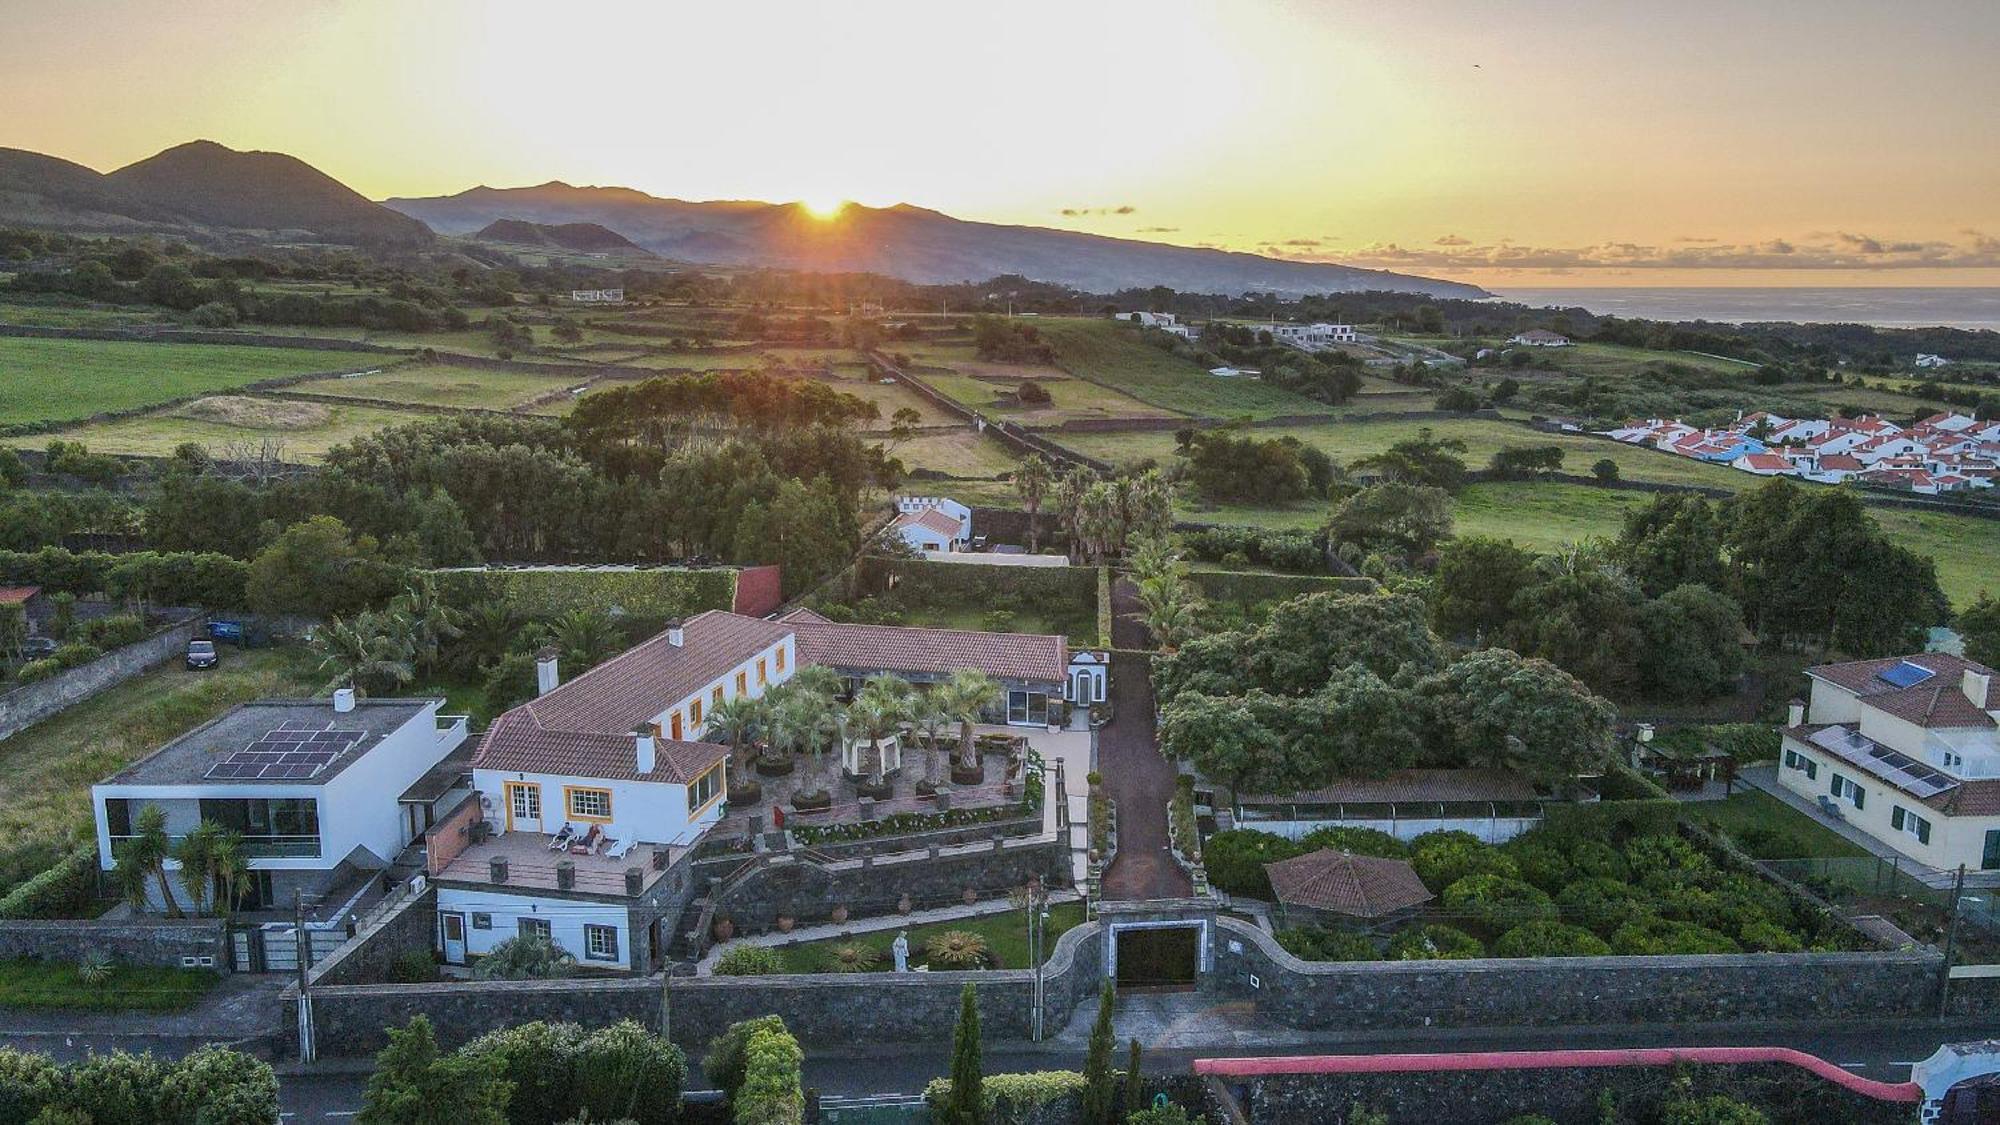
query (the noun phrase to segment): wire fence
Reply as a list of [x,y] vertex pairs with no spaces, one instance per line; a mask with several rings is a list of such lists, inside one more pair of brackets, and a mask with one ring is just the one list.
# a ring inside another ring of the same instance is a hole
[[[1935,877],[1921,878],[1898,859],[1871,857],[1822,857],[1761,861],[1764,867],[1822,896],[1850,917],[1885,916],[1919,940],[1935,943],[1944,937],[1954,910],[1955,887],[1935,885]],[[1960,925],[1954,959],[1964,963],[2000,963],[2000,889],[1968,886],[1956,895],[1955,911]]]

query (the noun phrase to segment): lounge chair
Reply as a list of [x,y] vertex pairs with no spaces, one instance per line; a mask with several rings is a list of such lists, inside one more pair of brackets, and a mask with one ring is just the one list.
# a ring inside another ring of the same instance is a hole
[[636,845],[636,838],[628,834],[625,838],[611,842],[610,846],[606,853],[609,858],[616,860],[622,859],[631,852]]
[[568,850],[572,855],[593,855],[604,839],[600,825],[593,824],[582,837],[575,838],[570,842]]
[[564,850],[575,836],[574,828],[566,822],[550,839],[546,849],[553,851]]

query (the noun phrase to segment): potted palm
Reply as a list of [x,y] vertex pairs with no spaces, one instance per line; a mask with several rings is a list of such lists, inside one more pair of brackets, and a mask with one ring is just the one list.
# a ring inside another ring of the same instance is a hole
[[959,753],[951,772],[951,782],[958,785],[974,785],[984,782],[984,771],[974,740],[974,725],[982,714],[1000,701],[1003,692],[999,683],[982,672],[968,669],[955,672],[940,690],[949,713],[960,725]]

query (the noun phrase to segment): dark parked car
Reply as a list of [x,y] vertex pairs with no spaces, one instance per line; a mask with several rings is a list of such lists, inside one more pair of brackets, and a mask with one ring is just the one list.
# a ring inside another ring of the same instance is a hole
[[23,642],[21,651],[24,660],[30,660],[44,658],[53,655],[59,646],[57,642],[50,637],[29,637]]
[[188,670],[196,670],[213,669],[219,664],[219,658],[215,644],[212,640],[191,640],[187,646],[185,657],[185,665]]

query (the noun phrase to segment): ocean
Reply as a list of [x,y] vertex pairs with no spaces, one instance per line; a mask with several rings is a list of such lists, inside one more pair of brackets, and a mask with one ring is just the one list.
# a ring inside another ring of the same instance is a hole
[[1736,323],[1767,321],[1855,323],[1884,327],[1951,327],[2000,331],[2000,287],[1850,288],[1828,287],[1794,288],[1738,287],[1637,287],[1629,288],[1510,288],[1490,290],[1501,298],[1534,306],[1581,307],[1598,314],[1676,321],[1700,319]]

